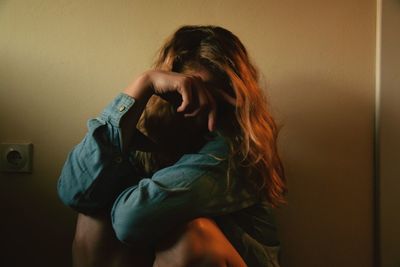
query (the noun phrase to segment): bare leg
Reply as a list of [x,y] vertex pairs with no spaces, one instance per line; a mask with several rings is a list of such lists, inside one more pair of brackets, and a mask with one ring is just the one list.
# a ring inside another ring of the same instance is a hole
[[245,267],[247,266],[241,257],[214,222],[210,219],[204,218],[197,218],[186,225],[181,229],[159,244],[156,250],[156,256],[153,267],[168,267],[172,266],[177,267]]
[[72,248],[73,256],[73,267],[148,267],[152,266],[154,259],[153,252],[142,248],[134,248],[126,246],[117,240],[113,231],[109,217],[103,216],[99,216],[95,217],[79,214],[78,217],[75,235]]
[[243,260],[218,227],[211,219],[203,218],[199,218],[192,221],[175,231],[167,238],[159,243],[155,256],[153,251],[137,247],[128,247],[116,239],[109,217],[103,216],[93,217],[79,214],[77,223],[76,232],[73,244],[73,267],[182,267],[245,267],[246,265]]

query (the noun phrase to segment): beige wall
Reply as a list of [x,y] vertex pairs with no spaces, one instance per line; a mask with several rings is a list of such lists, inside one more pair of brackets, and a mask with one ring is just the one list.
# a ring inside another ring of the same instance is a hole
[[[1,175],[0,200],[2,241],[8,244],[0,261],[14,261],[16,266],[25,266],[28,261],[34,266],[69,266],[69,247],[73,230],[74,214],[59,203],[55,190],[59,171],[69,149],[83,137],[87,118],[95,115],[139,73],[149,67],[154,54],[166,36],[181,24],[217,24],[227,27],[240,37],[265,76],[274,113],[283,126],[280,142],[290,186],[289,205],[278,212],[283,248],[283,267],[340,266],[372,267],[372,151],[373,127],[375,2],[371,0],[305,1],[177,1],[92,1],[42,0],[20,1],[2,0],[0,7],[0,142],[31,141],[35,145],[34,173],[30,175]],[[18,256],[17,250],[22,250],[24,257]]]
[[400,37],[399,33],[400,23],[400,1],[396,0],[383,0],[381,12],[381,25],[380,30],[381,34],[380,89],[380,133],[380,201],[380,227],[381,261],[382,267],[395,267],[400,266],[400,256],[399,252],[400,242],[400,207],[399,203],[400,189],[400,167],[399,163],[400,155],[400,104],[400,78],[399,74],[400,66]]

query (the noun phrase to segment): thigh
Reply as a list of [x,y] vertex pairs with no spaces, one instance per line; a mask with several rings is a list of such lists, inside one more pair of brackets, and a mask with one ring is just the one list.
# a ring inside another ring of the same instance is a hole
[[73,266],[76,267],[131,267],[147,267],[152,266],[154,259],[154,254],[151,250],[133,246],[129,247],[121,243],[116,237],[112,228],[110,218],[107,216],[90,216],[79,214],[77,222],[75,235],[72,248],[73,256]]
[[206,218],[198,218],[173,232],[170,236],[158,244],[156,250],[154,267],[166,267],[171,266],[182,267],[191,266],[224,267],[228,266],[233,267],[245,267],[246,265],[244,261],[236,250],[220,230],[213,220]]

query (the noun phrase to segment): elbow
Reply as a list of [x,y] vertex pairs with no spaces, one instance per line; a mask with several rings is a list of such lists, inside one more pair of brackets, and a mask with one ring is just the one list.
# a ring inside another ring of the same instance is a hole
[[113,221],[113,228],[117,239],[123,243],[126,244],[130,244],[135,243],[135,239],[132,235],[132,229],[129,228],[125,225],[121,224],[121,223],[118,219],[117,221]]
[[151,230],[153,227],[151,218],[146,218],[146,215],[142,213],[140,208],[134,208],[130,207],[129,209],[114,206],[111,213],[112,226],[116,235],[117,239],[124,243],[129,245],[142,244],[149,244],[154,237]]
[[81,194],[81,188],[79,185],[82,183],[78,183],[77,174],[71,164],[70,156],[69,156],[61,171],[61,173],[58,179],[57,188],[57,193],[60,200],[67,206],[74,208],[78,204]]
[[80,199],[79,194],[62,184],[62,180],[58,182],[57,190],[58,196],[61,201],[64,205],[73,209],[80,212],[84,213],[84,211],[80,209],[80,203],[79,199]]
[[74,200],[75,198],[73,193],[67,188],[69,187],[64,184],[62,177],[60,177],[57,186],[57,191],[59,199],[61,200],[64,205],[71,207],[75,205]]
[[117,239],[126,244],[130,244],[138,242],[141,238],[139,231],[140,222],[138,222],[136,217],[134,215],[132,216],[127,216],[126,214],[122,214],[117,210],[113,210],[112,215],[112,226],[116,235]]
[[69,183],[65,183],[61,176],[57,185],[57,193],[59,198],[64,205],[71,208],[76,211],[82,213],[86,214],[90,214],[94,213],[98,210],[98,206],[95,202],[86,200],[88,197],[84,195],[82,191],[75,186]]

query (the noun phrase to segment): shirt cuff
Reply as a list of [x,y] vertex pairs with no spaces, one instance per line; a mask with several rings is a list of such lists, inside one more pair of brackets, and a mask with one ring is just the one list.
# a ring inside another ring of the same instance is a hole
[[117,96],[103,111],[100,116],[101,120],[109,122],[112,126],[117,127],[119,128],[121,119],[126,113],[134,104],[135,103],[135,99],[126,94],[121,92]]

